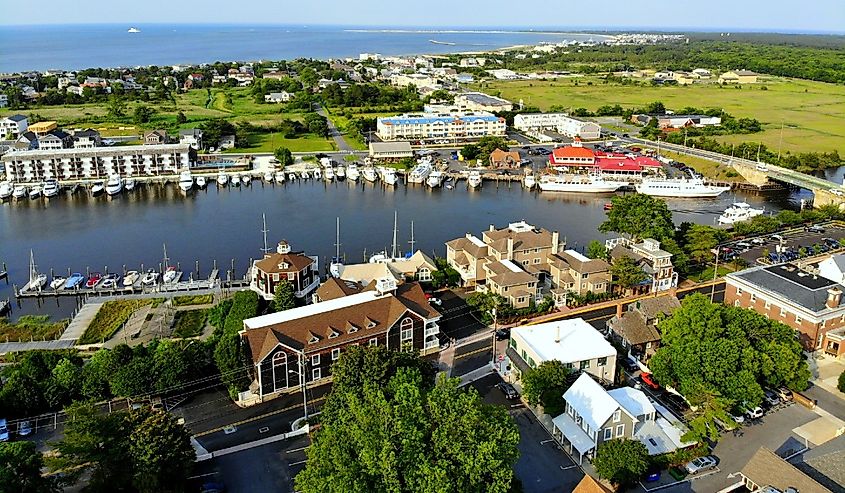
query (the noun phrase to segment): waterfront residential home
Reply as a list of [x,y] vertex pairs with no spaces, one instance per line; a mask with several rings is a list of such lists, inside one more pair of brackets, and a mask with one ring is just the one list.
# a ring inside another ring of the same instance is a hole
[[582,373],[564,394],[565,412],[553,419],[553,435],[570,453],[577,452],[581,464],[584,457],[593,458],[597,448],[604,442],[619,439],[627,439],[641,441],[652,456],[664,454],[694,445],[696,442],[684,442],[680,438],[686,431],[685,426],[664,409],[658,410],[643,391],[629,387],[622,387],[607,391],[588,374]]
[[73,148],[78,149],[91,149],[102,145],[102,140],[99,132],[92,129],[85,129],[72,132],[73,142]]
[[266,300],[273,300],[276,287],[281,281],[288,281],[293,285],[295,297],[306,303],[311,300],[310,294],[320,285],[319,273],[317,257],[307,256],[300,252],[291,252],[290,245],[284,240],[278,243],[276,253],[266,254],[263,259],[254,262],[251,272],[250,288],[257,292]]
[[330,381],[332,365],[349,346],[382,346],[394,351],[410,351],[423,355],[439,351],[439,327],[437,323],[441,316],[428,302],[418,283],[397,284],[391,279],[378,280],[374,289],[293,309],[244,320],[244,329],[241,334],[254,369],[254,381],[249,391],[242,394],[241,401],[261,401],[287,392],[300,391],[303,385],[318,385]]
[[514,151],[505,151],[497,148],[492,152],[490,154],[490,166],[494,168],[518,168],[520,165],[520,157],[518,152]]
[[203,142],[202,138],[203,134],[202,130],[197,128],[192,128],[188,129],[183,129],[179,131],[179,140],[180,144],[186,144],[195,150],[200,150],[203,146]]
[[821,350],[834,357],[845,355],[845,305],[843,299],[844,285],[803,269],[796,265],[787,263],[769,266],[757,266],[726,275],[725,303],[754,310],[772,320],[784,323],[796,330],[797,336],[807,351]]
[[19,114],[10,115],[0,118],[0,140],[10,140],[17,139],[22,134],[27,131],[28,125],[28,120],[26,116]]
[[511,331],[511,337],[505,356],[515,381],[519,381],[522,374],[530,368],[535,368],[545,361],[557,360],[573,370],[588,373],[603,381],[613,383],[615,376],[617,350],[604,338],[600,332],[581,318],[577,318],[532,325],[514,327]]
[[550,276],[556,303],[560,305],[564,304],[568,294],[573,293],[580,296],[584,296],[588,293],[599,294],[609,291],[611,276],[609,270],[611,265],[603,259],[590,259],[574,250],[563,250],[565,251],[549,255]]
[[542,281],[549,272],[549,255],[558,253],[561,247],[558,231],[549,231],[544,228],[538,228],[524,221],[511,223],[505,228],[497,229],[492,225],[482,233],[482,241],[489,246],[490,256],[495,260],[511,260],[527,272],[536,276]]
[[670,315],[674,310],[680,307],[680,303],[676,296],[667,295],[651,298],[644,298],[628,305],[628,309],[616,315],[607,322],[608,331],[611,338],[626,349],[628,357],[647,365],[650,359],[659,347],[661,338],[657,325],[660,318]]
[[722,74],[718,80],[719,84],[741,84],[758,83],[758,74],[754,72],[746,70],[737,70],[735,71],[729,71]]
[[606,247],[610,252],[611,259],[616,259],[623,256],[633,259],[643,270],[649,278],[640,285],[645,292],[656,292],[665,291],[677,287],[678,275],[674,270],[672,262],[672,254],[661,249],[659,241],[647,238],[638,243],[626,238],[606,239]]
[[431,282],[433,273],[438,269],[433,260],[421,251],[419,250],[412,255],[400,258],[390,258],[386,256],[376,261],[371,261],[367,263],[342,265],[338,268],[340,279],[359,283],[366,285],[379,278],[393,278],[399,283],[416,280],[423,282]]
[[491,261],[484,264],[486,282],[484,286],[486,291],[499,295],[506,299],[510,305],[517,309],[529,307],[532,300],[536,301],[538,279],[533,275],[528,273],[509,259]]
[[279,92],[272,92],[268,94],[264,95],[264,99],[265,103],[282,103],[289,102],[294,95],[285,91]]
[[831,493],[831,490],[827,488],[767,448],[760,447],[738,474],[744,490],[754,493]]
[[166,131],[162,130],[152,130],[144,132],[143,136],[143,140],[145,145],[160,145],[168,143],[168,139]]
[[486,272],[483,267],[489,260],[489,249],[487,245],[474,235],[467,233],[465,237],[452,240],[446,243],[446,253],[447,264],[454,269],[460,274],[461,280],[460,285],[466,287],[472,287],[482,285],[486,282]]
[[61,130],[55,129],[38,137],[38,150],[58,150],[73,147],[73,137],[69,134]]

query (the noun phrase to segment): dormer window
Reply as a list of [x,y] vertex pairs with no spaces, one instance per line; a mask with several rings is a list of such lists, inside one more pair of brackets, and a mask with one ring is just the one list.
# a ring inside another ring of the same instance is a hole
[[309,343],[313,344],[319,342],[319,338],[315,335],[312,334],[311,338],[309,339]]
[[281,262],[277,265],[280,270],[284,270],[288,269],[289,265],[287,262]]
[[358,327],[354,326],[355,325],[350,325],[348,331],[349,334],[354,333],[358,331],[359,330]]

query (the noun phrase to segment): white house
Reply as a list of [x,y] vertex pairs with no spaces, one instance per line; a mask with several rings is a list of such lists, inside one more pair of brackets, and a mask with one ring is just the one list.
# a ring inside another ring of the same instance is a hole
[[28,129],[28,120],[26,116],[19,114],[15,114],[0,118],[0,140],[12,140],[17,138]]
[[540,113],[536,114],[519,114],[514,117],[514,127],[522,131],[532,133],[539,133],[545,131],[553,131],[572,138],[578,137],[584,140],[595,140],[600,138],[601,134],[601,127],[597,123],[575,119],[568,116],[562,113]]
[[617,351],[604,337],[600,332],[581,318],[516,327],[511,330],[511,339],[505,356],[513,363],[512,369],[517,375],[529,368],[534,368],[544,362],[556,360],[575,370],[591,374],[604,381],[614,382]]
[[264,101],[267,103],[280,103],[289,102],[294,95],[285,91],[279,92],[272,92],[264,96]]
[[195,150],[201,149],[203,145],[202,134],[203,136],[202,130],[197,128],[193,128],[189,129],[183,129],[179,131],[179,144],[187,144]]

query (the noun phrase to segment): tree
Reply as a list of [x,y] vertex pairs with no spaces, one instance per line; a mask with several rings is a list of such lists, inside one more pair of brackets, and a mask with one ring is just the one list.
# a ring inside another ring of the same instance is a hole
[[[458,380],[441,377],[434,383],[409,361],[418,357],[407,354],[398,368],[383,358],[392,358],[387,349],[358,347],[343,354],[334,365],[342,379],[334,384],[321,414],[319,427],[307,452],[308,461],[305,469],[296,476],[296,489],[305,493],[340,492],[364,493],[374,491],[411,492],[509,492],[513,478],[513,467],[518,457],[519,431],[504,408],[484,403],[474,388],[460,389]],[[344,368],[350,356],[353,361],[349,368]]]
[[721,230],[705,225],[693,224],[687,230],[684,237],[684,249],[690,257],[698,262],[706,262],[714,258],[714,253],[711,251],[722,241],[726,238],[726,234]]
[[614,280],[613,282],[625,289],[629,289],[639,284],[648,278],[647,274],[639,267],[633,259],[627,256],[621,256],[613,260],[610,270]]
[[598,259],[607,260],[609,252],[607,248],[602,243],[597,240],[592,240],[587,244],[586,257],[593,259]]
[[287,280],[283,280],[276,284],[273,305],[274,303],[274,308],[277,312],[291,309],[295,307],[294,285]]
[[44,463],[42,454],[36,450],[35,443],[30,441],[21,441],[17,442],[0,442],[0,493],[50,493],[59,490],[51,479],[43,477],[41,473]]
[[506,299],[500,295],[490,292],[476,292],[467,297],[467,304],[473,308],[480,316],[483,322],[488,325],[492,323],[497,316],[503,315],[510,310],[510,305]]
[[643,194],[629,194],[631,195],[617,196],[613,197],[612,202],[613,207],[608,211],[606,220],[598,228],[602,233],[613,232],[629,235],[631,239],[635,241],[645,238],[653,238],[659,240],[673,236],[674,232],[674,226],[671,213],[664,200]]
[[137,124],[144,124],[149,122],[155,113],[154,109],[144,105],[138,105],[135,109],[133,113],[133,121]]
[[649,464],[648,450],[644,444],[636,440],[618,439],[603,442],[598,448],[593,463],[599,476],[610,481],[615,485],[622,486],[633,484],[647,471]]
[[571,372],[563,363],[557,360],[550,360],[542,363],[535,368],[531,368],[522,375],[522,381],[523,393],[531,405],[541,404],[544,408],[546,413],[555,417],[565,411],[565,404],[562,396],[569,386],[568,378]]
[[187,118],[183,111],[179,111],[177,115],[176,120],[177,125],[181,125],[187,122]]
[[132,433],[128,438],[129,444],[129,453],[132,459],[133,483],[140,493],[167,491],[177,492],[184,491],[184,482],[193,467],[196,455],[190,440],[190,435],[184,426],[180,425],[174,415],[149,408],[142,408],[131,413],[129,417]]
[[840,392],[845,393],[845,371],[843,371],[838,378],[838,381],[837,388]]
[[465,161],[471,161],[477,159],[481,152],[480,148],[474,144],[466,144],[461,150],[461,155]]
[[125,100],[121,97],[116,95],[112,95],[109,100],[107,107],[107,114],[108,118],[115,119],[122,118],[125,114],[126,109],[127,105]]
[[316,113],[310,113],[305,116],[304,120],[309,132],[322,137],[328,137],[329,131],[328,123],[326,118]]
[[282,167],[288,166],[294,164],[294,159],[291,152],[288,148],[284,147],[280,147],[275,149],[274,154],[275,159],[279,162]]

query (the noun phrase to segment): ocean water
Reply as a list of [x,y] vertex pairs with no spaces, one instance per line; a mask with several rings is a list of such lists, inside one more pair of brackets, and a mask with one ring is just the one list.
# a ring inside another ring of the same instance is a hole
[[[393,30],[326,26],[153,24],[133,26],[141,29],[141,33],[127,33],[128,25],[76,25],[0,26],[0,73],[30,70],[63,69],[78,69],[94,67],[127,67],[151,65],[165,65],[227,61],[278,60],[305,57],[323,59],[335,57],[356,57],[360,53],[379,53],[387,55],[481,51],[516,45],[575,40],[601,39],[602,35],[455,29],[449,30]],[[450,44],[435,44],[432,40]]]

